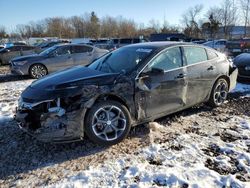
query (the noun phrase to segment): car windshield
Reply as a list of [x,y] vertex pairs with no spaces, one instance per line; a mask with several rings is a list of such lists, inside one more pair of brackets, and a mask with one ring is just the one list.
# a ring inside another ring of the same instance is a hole
[[40,55],[44,56],[42,55],[48,55],[49,54],[57,48],[57,46],[52,46],[54,47],[51,47],[41,52]]
[[136,66],[152,54],[155,49],[147,47],[148,48],[140,47],[124,47],[107,54],[97,60],[88,66],[89,68],[97,70],[104,72],[113,73],[119,73],[125,71],[125,72],[129,72],[133,70]]

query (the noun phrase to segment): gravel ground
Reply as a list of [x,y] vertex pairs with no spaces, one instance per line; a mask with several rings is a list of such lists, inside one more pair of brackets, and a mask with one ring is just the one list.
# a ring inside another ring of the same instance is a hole
[[3,65],[5,66],[0,66],[0,83],[5,82],[15,81],[24,80],[30,79],[29,76],[25,75],[25,76],[20,75],[16,75],[12,74],[10,70],[10,66],[8,65]]
[[10,74],[10,69],[9,65],[3,65],[5,66],[0,66],[0,75]]
[[[143,125],[136,127],[132,130],[128,139],[117,145],[108,148],[104,148],[96,145],[87,140],[71,144],[62,144],[58,145],[48,144],[43,144],[30,137],[18,129],[15,122],[11,120],[3,122],[0,128],[0,183],[1,187],[23,187],[22,185],[39,186],[49,185],[57,182],[73,174],[89,168],[89,166],[95,166],[128,154],[135,155],[141,151],[141,149],[146,147],[153,143],[165,143],[171,148],[178,150],[182,146],[175,145],[173,141],[177,135],[184,133],[197,134],[206,136],[208,131],[214,131],[214,135],[218,135],[225,140],[231,141],[235,138],[231,135],[218,129],[214,129],[213,125],[218,122],[227,122],[233,115],[242,116],[250,116],[250,99],[241,97],[237,93],[231,95],[229,101],[220,108],[212,109],[204,105],[193,108],[161,119],[156,122],[167,127],[167,131],[155,135],[149,133],[154,130],[154,126]],[[212,170],[219,171],[214,166],[212,161],[208,161],[207,164]],[[196,119],[190,119],[189,116],[197,113]],[[211,147],[208,152],[213,151]],[[243,179],[249,181],[250,179]]]

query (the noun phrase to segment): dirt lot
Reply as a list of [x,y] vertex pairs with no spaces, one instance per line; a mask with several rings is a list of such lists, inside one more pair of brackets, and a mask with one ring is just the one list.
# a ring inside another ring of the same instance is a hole
[[[133,186],[149,186],[192,187],[196,185],[200,187],[230,187],[248,187],[250,180],[250,98],[246,96],[249,91],[231,93],[227,102],[221,107],[213,109],[205,105],[198,106],[160,119],[152,123],[138,126],[132,129],[128,138],[119,144],[108,148],[98,146],[87,140],[70,144],[42,144],[21,131],[8,113],[13,109],[20,93],[32,80],[11,82],[0,85],[1,89],[0,93],[1,109],[7,108],[6,114],[0,113],[0,187],[42,187],[46,186],[57,187],[66,187],[87,186],[91,187],[106,186],[112,187]],[[10,105],[11,99],[14,104]]]
[[[0,182],[2,187],[17,186],[21,186],[27,184],[34,186],[41,186],[50,184],[62,180],[66,175],[64,171],[79,172],[89,167],[104,163],[107,160],[115,159],[124,154],[131,154],[136,155],[143,148],[153,143],[165,143],[168,148],[176,150],[181,150],[183,146],[175,145],[173,141],[177,135],[184,133],[192,133],[200,135],[207,136],[209,131],[214,131],[213,135],[218,136],[224,141],[229,143],[240,138],[224,131],[211,126],[215,122],[227,122],[233,115],[242,116],[250,116],[250,98],[241,98],[236,94],[230,96],[229,102],[222,107],[215,109],[211,109],[206,106],[202,106],[190,109],[174,115],[163,118],[156,122],[167,127],[165,131],[150,135],[150,126],[154,133],[155,126],[142,125],[135,128],[130,132],[130,137],[123,142],[110,148],[104,148],[93,144],[87,140],[87,141],[70,144],[55,145],[49,144],[41,144],[18,129],[14,121],[6,121],[0,128],[0,154]],[[219,173],[226,174],[232,173],[230,169],[221,169],[215,164],[213,160],[208,160],[206,163],[207,167]],[[234,173],[238,173],[238,179],[241,181],[250,181],[250,176],[236,168]],[[210,155],[220,155],[216,148],[212,146],[203,150]],[[197,119],[192,120],[188,117],[193,114],[198,114]],[[234,130],[234,127],[229,126],[228,128]],[[213,122],[208,125],[207,122]],[[152,160],[151,163],[157,163]]]

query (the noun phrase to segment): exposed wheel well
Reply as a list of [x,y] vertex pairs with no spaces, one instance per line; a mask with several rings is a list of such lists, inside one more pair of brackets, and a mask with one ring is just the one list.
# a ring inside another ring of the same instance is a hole
[[111,100],[116,101],[122,104],[123,105],[130,111],[130,109],[124,100],[119,97],[115,95],[109,94],[105,95],[102,95],[97,98],[94,104],[100,101],[101,101],[105,100],[103,101]]
[[88,107],[85,114],[85,118],[83,119],[85,119],[91,107],[95,105],[97,103],[101,101],[106,101],[110,100],[118,102],[125,106],[128,110],[130,113],[131,111],[130,109],[124,100],[119,97],[115,95],[110,94],[106,94],[104,95],[100,95],[94,102],[89,109]]

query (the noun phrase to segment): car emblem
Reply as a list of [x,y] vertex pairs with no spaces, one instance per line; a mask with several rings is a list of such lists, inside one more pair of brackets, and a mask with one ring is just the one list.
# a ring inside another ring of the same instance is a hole
[[250,71],[250,66],[246,66],[245,69],[246,71]]

